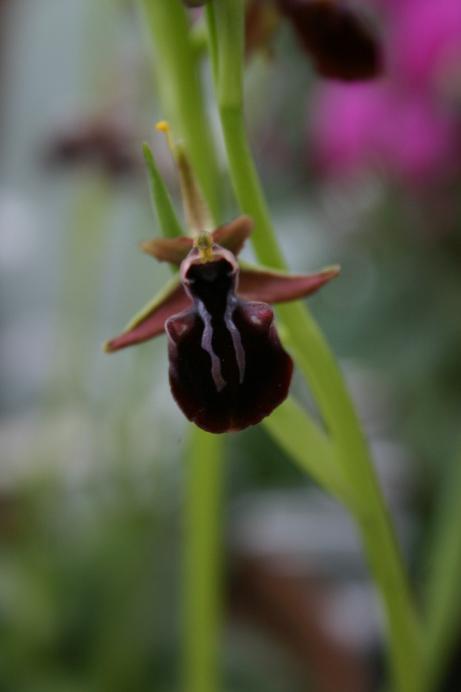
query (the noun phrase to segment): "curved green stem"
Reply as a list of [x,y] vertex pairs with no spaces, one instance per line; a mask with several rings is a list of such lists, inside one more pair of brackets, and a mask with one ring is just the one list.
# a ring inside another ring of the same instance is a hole
[[427,661],[426,668],[425,690],[431,692],[437,689],[453,651],[459,631],[461,611],[459,603],[459,587],[461,580],[461,448],[457,454],[449,474],[449,482],[440,494],[439,505],[433,537],[427,555],[427,571],[429,576],[426,591],[426,617],[427,623],[425,640]]
[[[359,422],[339,368],[321,332],[307,309],[299,303],[280,307],[278,312],[286,331],[289,344],[302,371],[309,383],[335,447],[337,460],[355,492],[363,498],[363,502],[353,510],[372,572],[381,595],[388,621],[391,657],[396,685],[401,692],[420,692],[422,683],[422,649],[417,618],[394,530],[376,478]],[[213,29],[216,33],[217,55],[215,68],[221,120],[233,186],[241,208],[252,217],[255,223],[253,242],[256,255],[263,264],[282,269],[285,265],[277,240],[247,140],[241,96],[242,88],[236,86],[238,78],[241,86],[243,77],[243,58],[241,37],[243,33],[243,4],[241,0],[220,0],[213,4]]]
[[186,498],[184,536],[185,553],[184,570],[184,642],[183,689],[187,692],[218,692],[218,675],[217,671],[221,593],[220,595],[220,516],[223,438],[209,434],[195,427],[191,431],[190,445],[187,462]]

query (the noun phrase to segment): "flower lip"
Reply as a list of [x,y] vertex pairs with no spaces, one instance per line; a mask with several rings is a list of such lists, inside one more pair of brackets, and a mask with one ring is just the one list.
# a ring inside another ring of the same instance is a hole
[[272,308],[263,302],[248,301],[236,294],[237,279],[239,272],[237,261],[231,252],[217,245],[203,245],[203,251],[198,242],[181,265],[181,279],[185,292],[194,303],[191,307],[168,318],[165,324],[168,342],[170,386],[175,399],[188,419],[209,432],[218,433],[241,430],[260,421],[286,398],[291,380],[293,365],[290,357],[281,344],[276,331]]

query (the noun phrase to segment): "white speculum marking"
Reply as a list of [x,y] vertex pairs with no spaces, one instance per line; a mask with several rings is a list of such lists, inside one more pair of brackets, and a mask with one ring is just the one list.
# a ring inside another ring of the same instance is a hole
[[[227,383],[224,379],[222,374],[221,361],[218,355],[214,352],[212,344],[213,330],[211,322],[212,318],[201,300],[197,301],[198,312],[204,324],[204,329],[201,341],[202,348],[210,355],[211,361],[211,374],[218,393],[222,391]],[[245,373],[245,354],[240,334],[232,318],[237,301],[236,296],[230,296],[228,300],[226,309],[224,315],[224,322],[230,334],[232,341],[237,364],[239,371],[239,383],[242,384]]]
[[225,323],[230,333],[232,340],[238,368],[239,370],[239,383],[242,385],[245,374],[245,354],[240,333],[233,321],[232,316],[237,303],[237,298],[232,294],[228,299],[224,317]]

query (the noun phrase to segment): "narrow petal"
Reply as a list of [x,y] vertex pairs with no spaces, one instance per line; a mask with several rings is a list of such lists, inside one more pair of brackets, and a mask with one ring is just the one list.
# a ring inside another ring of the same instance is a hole
[[152,256],[159,261],[174,264],[179,266],[193,247],[193,237],[181,236],[176,238],[157,238],[149,241],[143,242],[140,246],[143,252]]
[[213,233],[213,239],[215,243],[231,251],[234,255],[238,255],[241,251],[245,242],[248,238],[252,230],[253,224],[252,220],[247,216],[240,216],[229,223],[217,228]]
[[313,293],[338,275],[340,271],[340,266],[331,266],[311,275],[290,275],[270,270],[253,269],[246,266],[241,268],[237,294],[248,300],[254,300],[269,303],[280,303],[303,298]]
[[[142,242],[140,246],[142,251],[152,256],[159,261],[174,264],[179,266],[189,253],[193,246],[193,238],[188,236],[182,236],[175,238],[158,238],[148,241]],[[246,240],[250,235],[252,227],[252,222],[250,218],[246,216],[241,216],[236,219],[214,230],[212,234],[214,242],[229,250],[235,255],[240,252]]]
[[108,341],[104,346],[105,352],[113,352],[154,338],[164,331],[166,320],[173,315],[178,313],[190,306],[191,302],[179,281],[179,277],[174,277],[167,285],[163,291],[159,294],[136,315],[124,331],[118,336]]

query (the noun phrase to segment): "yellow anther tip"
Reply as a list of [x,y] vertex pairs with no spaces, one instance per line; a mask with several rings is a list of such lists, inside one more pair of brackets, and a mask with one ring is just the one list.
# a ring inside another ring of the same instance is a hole
[[157,122],[155,126],[155,129],[160,132],[165,133],[169,133],[170,131],[170,126],[168,122],[164,120],[160,120],[162,121]]
[[202,232],[194,239],[194,246],[199,252],[200,260],[204,263],[212,261],[214,257],[213,252],[213,243],[211,235],[207,232]]

